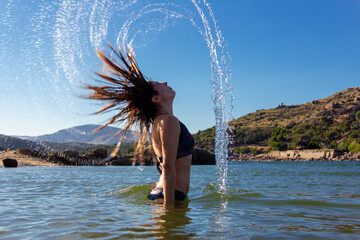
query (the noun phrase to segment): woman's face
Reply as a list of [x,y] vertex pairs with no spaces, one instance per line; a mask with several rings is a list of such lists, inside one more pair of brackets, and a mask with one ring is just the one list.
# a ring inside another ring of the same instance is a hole
[[170,87],[168,86],[166,81],[161,83],[153,81],[151,81],[151,83],[153,87],[153,89],[157,92],[157,96],[158,96],[162,99],[166,100],[168,99],[172,99],[174,98],[176,94],[174,90]]

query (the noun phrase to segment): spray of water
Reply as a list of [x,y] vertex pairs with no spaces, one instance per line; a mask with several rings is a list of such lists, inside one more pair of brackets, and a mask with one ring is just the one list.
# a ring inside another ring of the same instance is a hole
[[[64,112],[73,110],[72,97],[77,95],[76,89],[89,79],[89,64],[95,59],[94,50],[102,47],[105,41],[113,42],[115,36],[117,44],[124,48],[129,43],[134,50],[138,47],[146,47],[149,41],[155,39],[160,32],[167,28],[175,25],[180,19],[189,22],[200,34],[209,50],[212,92],[216,125],[215,153],[217,162],[218,173],[217,177],[220,191],[227,191],[227,172],[228,146],[230,138],[228,132],[228,121],[233,119],[232,113],[233,109],[230,80],[231,76],[230,57],[227,51],[225,42],[211,7],[207,0],[181,0],[168,2],[164,0],[80,0],[76,1],[68,0],[53,1],[39,0],[37,4],[23,3],[16,0],[4,0],[0,5],[1,26],[5,30],[0,32],[0,65],[6,74],[4,88],[10,91],[16,91],[17,82],[13,82],[15,73],[9,72],[10,66],[8,62],[14,63],[10,56],[18,56],[18,53],[10,54],[21,46],[21,55],[27,59],[21,79],[25,79],[26,88],[29,94],[38,104],[38,112],[48,111],[41,104],[41,94],[52,94],[55,102]],[[24,14],[20,18],[19,14],[22,10]],[[23,22],[29,22],[25,27]],[[0,99],[4,104],[6,99]]]

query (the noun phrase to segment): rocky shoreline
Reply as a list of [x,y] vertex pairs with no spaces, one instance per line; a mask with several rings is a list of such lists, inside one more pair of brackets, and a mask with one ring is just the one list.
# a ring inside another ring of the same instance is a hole
[[360,161],[360,153],[355,153],[350,152],[346,153],[337,153],[339,154],[333,157],[322,157],[318,158],[314,156],[315,157],[310,158],[292,157],[291,156],[287,157],[276,157],[272,155],[267,153],[259,154],[248,153],[246,154],[240,154],[232,157],[233,162],[234,161]]
[[[81,156],[77,151],[66,151],[51,153],[53,152],[48,153],[35,150],[23,149],[0,151],[0,167],[4,167],[3,160],[10,159],[16,160],[19,163],[16,165],[20,167],[25,166],[106,166],[104,165],[121,166],[143,165],[150,166],[155,164],[149,152],[145,154],[145,162],[141,164],[139,160],[134,161],[133,156],[118,156],[114,158],[109,158],[107,150],[95,148],[92,152]],[[269,153],[256,154],[252,153],[234,155],[230,157],[230,161],[360,161],[360,153],[354,153],[350,152],[346,153],[336,153],[328,154],[327,150],[313,150],[304,155],[304,151],[280,151]],[[192,165],[215,165],[216,163],[214,155],[204,150],[195,149],[193,153]]]
[[[75,151],[47,152],[22,148],[15,150],[9,149],[5,151],[0,151],[0,167],[5,167],[6,163],[13,160],[18,162],[17,166],[91,166],[103,166],[107,165],[120,166],[136,166],[141,165],[150,166],[155,164],[153,157],[147,150],[145,152],[144,162],[140,162],[139,159],[134,160],[134,156],[117,156],[113,158],[109,157],[109,153],[104,149],[98,148],[94,148],[91,153],[85,154],[82,155]],[[214,155],[204,150],[196,149],[193,151],[192,165],[214,165],[216,164]]]
[[13,159],[17,161],[17,166],[19,167],[32,166],[59,166],[58,164],[52,163],[39,157],[30,156],[28,155],[20,154],[15,150],[8,150],[4,151],[0,151],[0,167],[5,167],[3,161],[3,160],[8,159]]

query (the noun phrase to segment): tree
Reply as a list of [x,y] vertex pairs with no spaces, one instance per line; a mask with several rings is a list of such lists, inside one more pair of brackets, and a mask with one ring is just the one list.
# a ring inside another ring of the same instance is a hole
[[354,152],[360,152],[360,144],[357,140],[353,140],[355,141],[352,141],[348,148],[349,151]]
[[308,149],[319,149],[322,147],[316,142],[311,141],[311,142],[308,143],[306,147]]
[[278,150],[286,150],[287,148],[287,144],[286,146],[284,134],[285,130],[281,128],[275,128],[272,133],[271,138],[269,142],[269,147],[270,145],[271,149]]
[[359,121],[360,121],[360,111],[357,111],[355,115],[356,120]]

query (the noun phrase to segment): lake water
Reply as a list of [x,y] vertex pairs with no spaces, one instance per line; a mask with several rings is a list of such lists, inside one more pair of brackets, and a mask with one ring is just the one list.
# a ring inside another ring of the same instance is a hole
[[191,187],[189,194],[189,200],[178,204],[172,209],[164,209],[161,204],[147,200],[146,194],[158,177],[155,167],[24,167],[13,169],[0,168],[0,239],[139,239],[143,238],[152,239],[360,239],[360,162],[229,162],[228,194],[217,194],[215,166],[192,166]]

